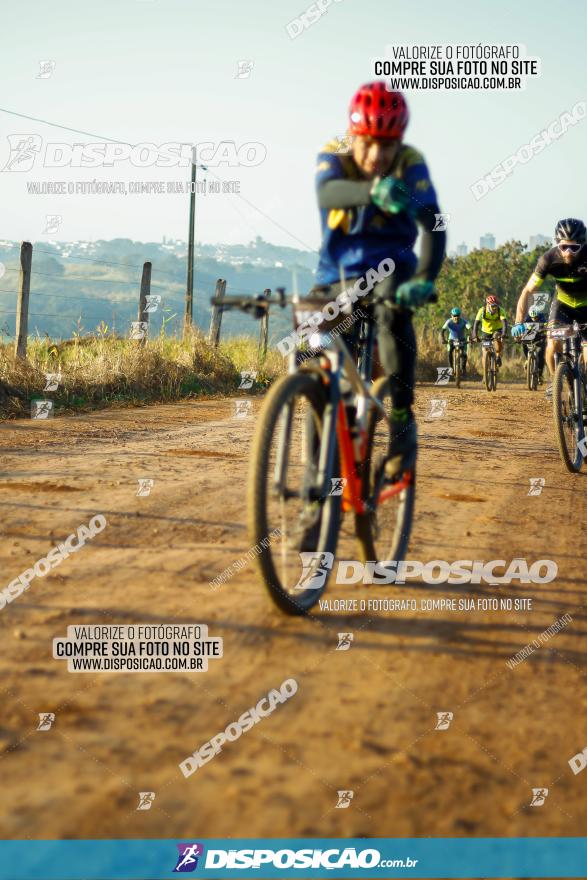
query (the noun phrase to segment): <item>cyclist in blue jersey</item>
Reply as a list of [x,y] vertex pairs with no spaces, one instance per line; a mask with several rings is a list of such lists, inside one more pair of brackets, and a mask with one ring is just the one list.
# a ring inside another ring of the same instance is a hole
[[452,357],[452,353],[455,341],[460,341],[464,340],[465,346],[463,353],[463,374],[466,374],[467,356],[467,346],[470,334],[470,325],[467,319],[461,316],[461,309],[455,306],[451,311],[451,317],[445,321],[441,329],[440,334],[442,344],[447,346],[448,365],[453,369]]
[[[374,307],[380,363],[389,379],[392,402],[392,429],[385,474],[391,479],[415,464],[417,449],[416,426],[412,409],[416,353],[416,341],[412,321],[413,311],[434,298],[433,283],[441,267],[445,250],[445,236],[436,194],[425,160],[420,152],[402,141],[408,121],[408,108],[403,94],[387,90],[384,82],[372,82],[361,87],[351,101],[347,145],[337,140],[330,141],[318,155],[316,183],[322,230],[322,238],[314,297],[318,291],[329,300],[387,259],[394,260],[394,272],[375,286],[375,293],[383,300]],[[422,234],[419,260],[413,250],[420,230]]]

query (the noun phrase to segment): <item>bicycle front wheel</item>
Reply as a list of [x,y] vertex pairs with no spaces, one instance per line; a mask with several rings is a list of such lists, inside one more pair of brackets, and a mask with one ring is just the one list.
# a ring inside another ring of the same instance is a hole
[[462,370],[462,355],[460,351],[455,352],[454,359],[454,373],[455,383],[456,387],[460,387],[461,382]]
[[[408,548],[415,503],[415,471],[405,474],[394,484],[383,484],[383,470],[389,446],[389,426],[378,409],[372,406],[369,412],[367,427],[367,443],[365,459],[362,464],[362,497],[373,509],[369,512],[355,515],[355,527],[361,561],[403,560]],[[388,378],[381,378],[372,385],[372,394],[383,403],[389,417],[392,409]]]
[[493,379],[492,380],[491,361],[491,356],[488,351],[484,351],[482,355],[483,363],[483,375],[485,386],[487,391],[491,391]]
[[559,452],[564,465],[573,474],[580,470],[583,458],[578,444],[580,437],[580,420],[583,414],[579,412],[580,402],[576,400],[574,374],[569,364],[565,362],[560,362],[554,375],[552,391],[555,432]]
[[[249,536],[255,550],[258,569],[272,599],[284,612],[294,615],[305,614],[319,599],[326,587],[333,566],[341,516],[341,494],[330,494],[321,499],[317,482],[327,396],[320,376],[309,371],[303,371],[283,377],[275,383],[264,401],[253,441],[249,479],[248,506]],[[329,484],[339,476],[338,453],[336,453],[331,474],[327,474]]]

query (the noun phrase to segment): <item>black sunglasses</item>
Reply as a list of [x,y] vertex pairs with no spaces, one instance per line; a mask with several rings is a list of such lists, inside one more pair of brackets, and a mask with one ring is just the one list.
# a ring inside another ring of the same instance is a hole
[[581,244],[559,244],[558,247],[561,253],[577,253],[584,246]]

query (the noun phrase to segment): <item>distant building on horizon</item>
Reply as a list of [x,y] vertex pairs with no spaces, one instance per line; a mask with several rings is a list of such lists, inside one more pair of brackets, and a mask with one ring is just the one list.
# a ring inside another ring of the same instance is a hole
[[528,250],[531,251],[535,250],[538,247],[546,245],[550,245],[552,241],[551,237],[540,234],[529,236]]
[[480,249],[488,249],[492,250],[495,249],[496,241],[494,235],[490,233],[486,233],[480,237]]
[[465,242],[460,243],[462,244],[457,245],[456,250],[456,255],[460,257],[465,257],[468,253],[468,248]]

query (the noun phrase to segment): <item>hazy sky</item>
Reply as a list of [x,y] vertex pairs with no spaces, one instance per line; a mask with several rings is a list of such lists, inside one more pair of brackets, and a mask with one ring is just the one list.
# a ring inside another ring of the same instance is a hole
[[[543,0],[527,5],[495,0],[490,5],[454,0],[421,0],[417,4],[364,0],[334,1],[317,22],[292,41],[285,26],[308,7],[304,0],[279,0],[272,2],[226,0],[106,0],[90,5],[71,0],[13,4],[4,25],[0,66],[4,108],[100,135],[92,139],[0,112],[0,168],[9,158],[8,135],[39,135],[45,142],[90,142],[104,136],[132,143],[229,141],[262,143],[268,156],[258,167],[214,168],[219,179],[240,181],[241,194],[279,225],[275,225],[235,195],[211,193],[198,198],[197,239],[207,242],[246,242],[258,233],[272,242],[317,248],[320,235],[313,180],[316,152],[330,137],[345,133],[348,100],[358,85],[373,78],[371,63],[391,43],[521,43],[542,62],[542,74],[519,92],[410,92],[411,122],[405,139],[426,155],[444,212],[450,213],[449,248],[464,240],[472,246],[483,232],[492,231],[499,241],[550,232],[559,216],[587,215],[584,165],[587,152],[587,118],[580,122],[478,202],[469,186],[579,101],[587,100],[587,65],[584,40],[587,18],[586,5]],[[43,168],[37,163],[30,172],[1,172],[2,239],[43,239],[46,214],[63,216],[57,239],[129,238],[160,241],[163,235],[187,238],[187,195],[28,195],[26,182],[55,180],[186,181],[190,169],[134,168],[128,163],[109,169]],[[236,78],[238,60],[250,60],[255,65],[249,78]],[[37,78],[40,60],[53,60],[56,68],[49,78]]]

